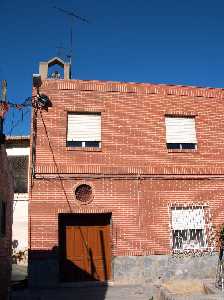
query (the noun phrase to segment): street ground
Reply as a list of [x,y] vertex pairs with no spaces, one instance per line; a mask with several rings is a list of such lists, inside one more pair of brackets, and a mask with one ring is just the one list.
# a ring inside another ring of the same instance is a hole
[[12,276],[11,278],[12,282],[22,281],[22,280],[26,279],[27,275],[27,265],[24,265],[12,264]]
[[173,299],[173,294],[178,295],[183,297],[188,295],[188,299],[198,299],[214,300],[223,299],[223,293],[215,288],[214,284],[214,280],[203,280],[189,279],[168,281],[161,286],[159,285],[161,284],[153,285],[149,283],[142,285],[121,285],[115,284],[109,285],[103,285],[95,282],[68,285],[68,286],[63,285],[53,288],[27,288],[27,266],[13,265],[12,280],[12,286],[10,300],[57,300],[61,299],[66,300],[156,300],[159,293],[159,287],[162,288],[162,294],[165,298],[163,299]]
[[66,300],[148,300],[152,299],[152,291],[149,286],[143,286],[132,285],[128,286],[94,286],[61,288],[43,289],[19,289],[12,291],[10,300],[57,300],[61,299]]
[[119,285],[110,286],[102,285],[85,285],[74,287],[63,287],[43,289],[31,289],[26,287],[27,266],[13,264],[12,267],[12,288],[10,300],[57,300],[61,299],[66,300],[147,300],[152,299],[152,289],[149,285],[145,286],[135,285],[127,285],[123,286]]

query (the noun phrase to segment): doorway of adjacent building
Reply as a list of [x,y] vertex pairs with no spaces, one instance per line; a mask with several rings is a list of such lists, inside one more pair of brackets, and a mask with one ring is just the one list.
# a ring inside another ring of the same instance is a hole
[[104,214],[59,214],[59,238],[60,260],[60,273],[61,281],[68,282],[93,281],[106,281],[111,279],[111,240],[110,227],[111,213],[106,213]]

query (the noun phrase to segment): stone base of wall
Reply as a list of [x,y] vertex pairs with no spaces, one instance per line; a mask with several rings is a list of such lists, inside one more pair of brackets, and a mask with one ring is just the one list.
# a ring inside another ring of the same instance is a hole
[[[112,266],[113,270],[113,276],[112,280],[116,284],[135,284],[160,283],[168,280],[179,279],[188,279],[192,278],[197,279],[210,279],[215,280],[218,257],[217,255],[209,255],[198,257],[190,257],[176,258],[166,255],[152,255],[150,256],[138,256],[116,257],[113,258]],[[29,269],[29,286],[36,287],[51,287],[56,286],[60,283],[59,278],[59,266],[57,258],[55,257],[50,259],[32,259],[29,264],[28,271]]]
[[205,279],[215,279],[218,260],[218,255],[208,255],[197,257],[192,257],[192,256],[180,258],[174,258],[168,255],[152,255],[150,256],[141,256],[115,257],[113,260],[113,278],[116,283],[141,283],[162,282],[167,280],[178,279],[192,278]]

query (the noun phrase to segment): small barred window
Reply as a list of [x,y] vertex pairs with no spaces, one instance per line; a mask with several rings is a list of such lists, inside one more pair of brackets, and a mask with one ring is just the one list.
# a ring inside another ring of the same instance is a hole
[[172,239],[172,247],[174,251],[196,250],[203,249],[213,248],[212,241],[211,236],[212,238],[211,225],[211,220],[209,210],[205,206],[201,205],[184,206],[183,208],[182,206],[171,207],[171,217]]

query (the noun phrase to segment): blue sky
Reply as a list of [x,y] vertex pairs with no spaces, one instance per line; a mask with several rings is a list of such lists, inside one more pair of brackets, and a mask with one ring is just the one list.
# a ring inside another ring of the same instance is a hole
[[[20,0],[0,0],[0,80],[6,79],[8,83],[8,101],[20,103],[31,94],[32,74],[38,72],[39,61],[47,60],[58,54],[63,58],[69,50],[69,31],[71,22],[69,18],[54,8],[56,6],[69,10],[74,10],[78,14],[87,18],[91,24],[86,24],[76,20],[73,21],[73,79],[90,79],[178,84],[199,86],[224,87],[224,1],[192,0],[113,0],[109,1],[103,0],[42,0],[36,1]],[[29,134],[29,112],[24,111],[23,118],[21,112],[11,109],[6,118],[5,125],[5,134]],[[68,48],[58,53],[57,47]]]

